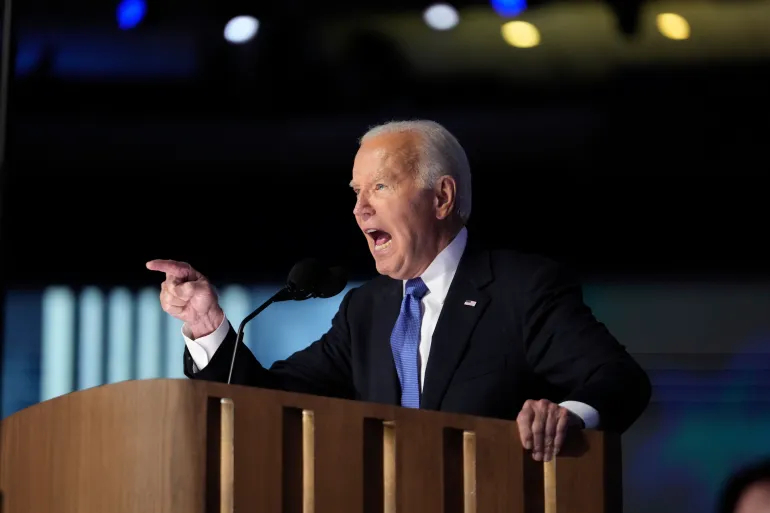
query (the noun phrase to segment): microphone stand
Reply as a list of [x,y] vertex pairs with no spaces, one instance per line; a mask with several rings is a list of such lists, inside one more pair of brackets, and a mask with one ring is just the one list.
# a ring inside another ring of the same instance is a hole
[[273,303],[290,300],[298,300],[307,299],[310,295],[301,296],[301,291],[294,290],[289,286],[285,286],[242,320],[236,335],[235,345],[233,349],[232,357],[228,376],[227,385],[231,384],[232,377],[238,346],[242,341],[246,324]]
[[[314,297],[329,297],[338,293],[343,289],[347,278],[340,279],[343,275],[338,267],[326,272],[330,275],[320,275],[326,283],[319,282],[319,272],[315,266],[319,265],[314,262],[303,261],[293,268],[286,285],[242,320],[237,332],[228,375],[227,384],[231,383],[238,346],[242,341],[246,324],[273,303],[292,300],[301,301]],[[308,270],[312,270],[310,275],[306,275]],[[315,279],[310,278],[315,272]],[[338,284],[343,286],[337,288]]]

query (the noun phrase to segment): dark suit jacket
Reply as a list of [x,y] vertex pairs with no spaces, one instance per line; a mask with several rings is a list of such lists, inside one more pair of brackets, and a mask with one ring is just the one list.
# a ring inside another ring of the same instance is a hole
[[[423,385],[421,408],[514,420],[526,399],[573,400],[588,404],[598,410],[602,429],[622,433],[637,419],[649,403],[651,388],[648,376],[584,304],[580,286],[560,266],[547,259],[511,251],[474,250],[469,246],[460,262],[435,329]],[[380,276],[346,294],[328,332],[310,346],[265,370],[246,346],[239,347],[232,383],[389,404],[400,404],[400,389],[389,340],[398,315],[402,297],[402,281]],[[193,361],[186,349],[184,360],[187,377],[226,382],[236,333],[231,327],[226,339],[204,370],[193,374]],[[467,300],[476,301],[475,307],[464,305]]]

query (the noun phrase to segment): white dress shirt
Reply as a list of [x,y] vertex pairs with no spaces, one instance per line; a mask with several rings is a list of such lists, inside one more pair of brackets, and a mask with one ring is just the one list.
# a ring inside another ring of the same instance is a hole
[[[467,244],[467,231],[464,227],[450,244],[439,254],[421,276],[428,289],[428,293],[421,300],[422,323],[419,349],[420,361],[420,382],[421,390],[430,352],[432,338],[443,304]],[[193,340],[190,331],[183,327],[182,332],[189,352],[197,370],[205,368],[227,335],[230,325],[226,317],[219,327],[209,335]],[[594,408],[584,403],[575,401],[564,401],[561,405],[582,419],[586,428],[590,429],[599,426],[599,414]],[[402,284],[405,288],[406,281]]]

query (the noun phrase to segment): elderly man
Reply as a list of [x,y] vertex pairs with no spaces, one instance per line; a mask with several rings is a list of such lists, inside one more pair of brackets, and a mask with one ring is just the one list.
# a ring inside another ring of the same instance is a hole
[[[580,286],[552,261],[512,251],[492,251],[482,248],[465,227],[471,211],[471,174],[466,154],[454,136],[439,124],[428,121],[391,122],[370,130],[362,139],[354,163],[350,185],[357,198],[353,212],[381,276],[345,294],[329,331],[308,347],[266,370],[246,347],[240,348],[233,372],[233,383],[343,398],[517,420],[523,444],[536,460],[550,460],[559,450],[570,425],[623,432],[641,415],[650,398],[650,383],[645,373],[583,303]],[[235,335],[208,280],[185,263],[156,259],[146,267],[167,274],[160,293],[163,310],[184,321],[186,376],[226,382]]]

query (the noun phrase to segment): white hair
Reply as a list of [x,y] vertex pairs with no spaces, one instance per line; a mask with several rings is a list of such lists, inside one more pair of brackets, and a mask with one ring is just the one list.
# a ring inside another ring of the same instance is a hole
[[469,162],[464,150],[455,137],[448,130],[438,123],[426,120],[415,120],[411,121],[393,121],[370,128],[358,142],[362,143],[369,138],[388,133],[411,132],[419,134],[421,142],[418,146],[418,155],[417,174],[421,187],[432,188],[442,176],[450,175],[455,181],[457,186],[456,207],[456,212],[464,224],[468,222],[471,212],[472,202],[471,175]]

